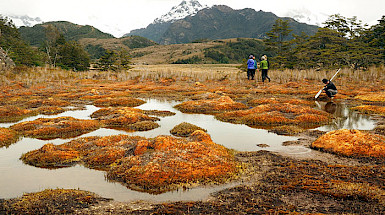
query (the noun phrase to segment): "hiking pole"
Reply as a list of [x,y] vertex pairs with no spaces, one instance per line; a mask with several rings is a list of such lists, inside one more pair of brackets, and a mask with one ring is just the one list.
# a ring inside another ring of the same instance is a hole
[[[317,99],[322,92],[324,88],[323,88],[315,95],[315,99]],[[337,71],[332,77],[329,81],[332,81],[333,79],[338,73],[341,69],[340,67]]]

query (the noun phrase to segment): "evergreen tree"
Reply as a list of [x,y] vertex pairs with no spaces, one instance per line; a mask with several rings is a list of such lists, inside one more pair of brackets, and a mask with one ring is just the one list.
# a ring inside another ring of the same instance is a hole
[[99,60],[97,64],[98,68],[103,71],[107,71],[109,70],[116,71],[127,70],[131,68],[130,66],[131,62],[130,63],[131,58],[126,50],[121,49],[119,50],[112,51],[110,50],[106,50],[106,52]]
[[4,18],[0,14],[0,47],[2,47],[8,55],[15,63],[16,65],[37,66],[42,64],[41,55],[35,50],[31,47],[23,40],[22,40],[20,35],[17,29],[11,20]]
[[369,30],[365,31],[363,35],[363,36],[359,39],[365,43],[367,43],[370,47],[375,48],[380,52],[382,53],[382,63],[384,63],[385,61],[385,16],[381,16],[383,17],[379,20],[379,24],[372,26]]
[[289,51],[290,45],[290,44],[286,39],[289,35],[292,30],[290,28],[288,22],[288,20],[277,19],[271,30],[265,34],[269,37],[265,40],[265,42],[267,46],[267,51],[274,53],[276,55],[273,60],[275,63],[273,64],[277,64],[281,65],[278,67],[281,67],[285,65],[287,61],[287,52]]
[[64,42],[64,44],[60,44],[60,40],[58,44],[59,46],[59,58],[57,64],[59,66],[64,69],[71,69],[75,71],[85,71],[89,69],[90,63],[90,58],[88,54],[77,42],[73,41],[68,42]]
[[114,63],[117,61],[117,57],[115,52],[110,50],[106,50],[106,52],[99,60],[97,65],[100,70],[105,71],[111,70],[115,71],[117,68],[114,67]]
[[289,45],[286,40],[292,30],[290,28],[288,22],[288,20],[277,19],[271,30],[265,34],[269,37],[265,40],[265,41],[268,47],[268,49],[272,49],[273,51],[279,55],[280,55],[286,51],[287,51]]
[[54,67],[59,66],[64,69],[71,69],[75,71],[84,71],[89,69],[90,65],[90,58],[88,54],[80,44],[74,41],[66,41],[64,35],[59,32],[57,28],[52,25],[48,25],[45,29],[46,40],[45,40],[40,48],[46,55],[47,63]]
[[357,19],[356,15],[351,18],[346,18],[338,14],[334,14],[336,15],[331,15],[324,24],[326,29],[327,28],[334,30],[338,32],[343,36],[347,37],[351,39],[357,37],[359,37],[363,32],[367,26],[363,24],[361,20],[357,20]]

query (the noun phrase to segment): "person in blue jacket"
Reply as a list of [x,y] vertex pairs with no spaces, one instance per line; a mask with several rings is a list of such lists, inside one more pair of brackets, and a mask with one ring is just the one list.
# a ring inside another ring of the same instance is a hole
[[256,67],[254,57],[253,55],[250,55],[248,60],[247,63],[247,79],[249,80],[251,80],[249,79],[254,80],[255,73]]

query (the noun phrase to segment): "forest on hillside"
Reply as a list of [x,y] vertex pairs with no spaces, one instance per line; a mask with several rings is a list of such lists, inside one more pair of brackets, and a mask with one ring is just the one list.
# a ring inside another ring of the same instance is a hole
[[[239,38],[234,42],[224,42],[223,44],[203,49],[204,56],[196,56],[186,59],[181,59],[174,62],[180,64],[203,63],[231,63],[242,64],[250,54],[260,57],[264,54],[268,55],[273,68],[308,69],[347,67],[355,69],[360,69],[375,65],[383,65],[385,61],[385,15],[380,19],[378,24],[368,27],[355,17],[349,19],[337,14],[329,17],[322,28],[319,28],[315,35],[309,36],[303,33],[299,35],[291,34],[291,30],[287,20],[277,19],[271,30],[266,33],[267,38],[263,40]],[[136,37],[129,41],[125,41],[125,46],[114,49],[107,49],[99,45],[88,45],[84,48],[79,42],[79,36],[65,36],[61,29],[50,24],[43,30],[44,40],[37,46],[32,46],[22,38],[20,33],[11,20],[5,17],[0,19],[0,45],[13,60],[17,66],[42,66],[47,65],[75,71],[84,71],[89,69],[92,64],[101,70],[112,70],[116,71],[130,69],[130,48],[139,48],[156,44],[149,42],[144,38]],[[205,42],[204,38],[194,42]],[[79,34],[71,30],[72,34]],[[94,29],[89,27],[83,29]]]

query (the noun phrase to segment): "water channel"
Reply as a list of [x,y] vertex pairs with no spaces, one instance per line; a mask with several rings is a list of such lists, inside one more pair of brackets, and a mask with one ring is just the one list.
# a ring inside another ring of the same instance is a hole
[[[105,172],[86,168],[80,165],[72,167],[52,170],[39,168],[24,164],[19,159],[22,154],[42,147],[45,143],[61,144],[72,140],[68,139],[41,140],[29,138],[22,138],[18,142],[7,147],[0,148],[0,198],[12,198],[21,196],[23,193],[36,192],[51,188],[80,189],[95,192],[101,196],[119,201],[147,200],[154,201],[193,201],[205,199],[210,193],[235,185],[231,184],[216,186],[210,186],[185,190],[174,191],[156,195],[131,190],[116,182],[110,182],[105,179]],[[159,123],[160,127],[150,131],[140,132],[129,132],[104,128],[85,134],[79,137],[92,136],[101,136],[123,134],[142,136],[149,138],[161,135],[171,135],[169,131],[175,126],[184,121],[206,129],[215,143],[220,144],[228,148],[243,151],[257,151],[261,149],[289,154],[300,154],[309,153],[311,149],[301,146],[282,146],[283,141],[295,141],[299,138],[274,134],[263,129],[256,129],[243,125],[227,123],[216,120],[213,115],[195,114],[184,114],[172,107],[179,102],[162,101],[150,98],[146,103],[136,108],[147,110],[168,110],[177,114],[173,116],[161,117]],[[352,111],[343,104],[337,103],[331,104],[323,102],[317,104],[317,108],[328,111],[333,114],[335,120],[329,125],[317,128],[318,130],[327,131],[343,128],[369,130],[374,129],[374,122],[367,116]],[[50,118],[65,116],[70,116],[81,119],[90,119],[90,115],[99,108],[88,104],[85,110],[71,110],[55,116],[49,116],[41,115],[27,118],[21,121],[30,121],[41,117]],[[9,127],[15,123],[0,123],[0,127]],[[258,144],[266,144],[270,147],[260,148]]]

